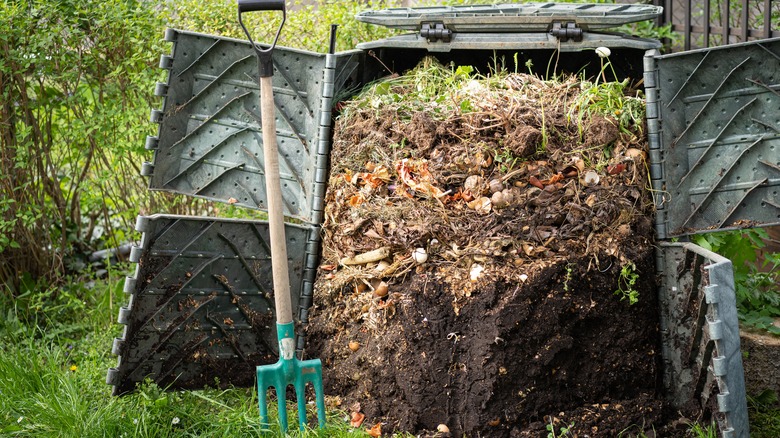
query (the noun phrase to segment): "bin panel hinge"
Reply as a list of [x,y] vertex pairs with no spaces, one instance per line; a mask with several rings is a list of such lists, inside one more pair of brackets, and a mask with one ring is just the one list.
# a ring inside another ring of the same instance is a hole
[[446,42],[451,42],[453,33],[452,30],[446,28],[444,24],[440,22],[421,22],[420,36],[426,38],[428,42],[435,42],[439,41]]
[[566,42],[570,39],[576,42],[582,41],[583,37],[583,29],[578,26],[576,22],[567,22],[553,21],[549,33],[557,38],[562,42]]

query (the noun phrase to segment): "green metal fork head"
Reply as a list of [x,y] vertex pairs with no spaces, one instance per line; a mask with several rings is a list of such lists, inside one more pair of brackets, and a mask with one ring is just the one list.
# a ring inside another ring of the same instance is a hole
[[288,424],[285,399],[287,386],[294,385],[297,400],[299,424],[302,431],[307,426],[305,388],[307,383],[312,383],[315,393],[318,422],[320,428],[325,428],[325,409],[321,362],[319,359],[299,360],[295,356],[294,328],[292,323],[281,324],[277,323],[277,332],[279,344],[279,360],[275,364],[256,367],[258,387],[258,395],[261,423],[263,427],[269,427],[267,399],[267,391],[269,387],[275,388],[278,401],[278,416],[281,430],[284,434],[288,428]]

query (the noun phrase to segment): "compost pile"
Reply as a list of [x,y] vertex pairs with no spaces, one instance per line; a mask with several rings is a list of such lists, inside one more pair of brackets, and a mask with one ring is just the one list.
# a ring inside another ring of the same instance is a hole
[[666,424],[665,409],[659,393],[659,336],[654,284],[652,213],[644,135],[644,103],[628,82],[585,81],[575,76],[546,81],[524,73],[500,73],[485,77],[475,75],[470,67],[443,66],[427,57],[413,70],[372,85],[343,107],[336,122],[323,230],[323,250],[308,331],[309,355],[323,359],[326,391],[332,403],[350,413],[355,426],[442,436],[547,436],[549,426],[585,436],[616,436],[624,430],[637,432]]

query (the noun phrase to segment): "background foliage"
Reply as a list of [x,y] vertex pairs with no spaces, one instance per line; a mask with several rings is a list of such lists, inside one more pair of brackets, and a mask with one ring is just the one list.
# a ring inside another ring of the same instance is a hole
[[[694,236],[693,241],[700,246],[717,253],[731,260],[733,264],[737,303],[741,325],[780,335],[780,328],[773,324],[776,318],[780,318],[780,253],[763,252],[769,237],[765,229],[749,229],[740,231],[722,232]],[[762,260],[757,256],[763,251]]]
[[152,103],[149,92],[157,74],[150,64],[150,53],[159,52],[161,47],[154,37],[165,23],[157,10],[139,2],[116,0],[93,2],[80,0],[48,2],[6,1],[0,5],[0,85],[2,95],[0,155],[0,280],[8,293],[17,294],[41,278],[55,282],[77,267],[72,256],[78,252],[126,241],[129,220],[137,213],[143,181],[137,178],[139,159],[143,149],[141,138],[150,130],[143,120]]
[[[160,104],[151,94],[155,82],[164,78],[157,66],[159,55],[171,49],[161,40],[165,26],[243,38],[237,23],[235,1],[108,0],[97,2],[86,0],[4,0],[0,10],[0,82],[2,106],[0,110],[0,285],[6,303],[33,290],[48,289],[51,300],[61,293],[57,288],[89,268],[88,254],[96,250],[116,247],[133,239],[133,220],[138,213],[156,212],[202,214],[208,210],[207,203],[146,192],[144,180],[138,176],[140,163],[148,158],[143,146],[145,136],[154,133],[148,119],[150,110]],[[292,5],[281,44],[321,51],[327,46],[330,23],[342,23],[338,49],[350,48],[359,40],[369,40],[389,33],[351,19],[360,8],[393,6],[393,2],[332,2],[315,14],[312,5]],[[269,14],[247,14],[248,24],[258,41],[269,41],[279,22],[267,21]]]

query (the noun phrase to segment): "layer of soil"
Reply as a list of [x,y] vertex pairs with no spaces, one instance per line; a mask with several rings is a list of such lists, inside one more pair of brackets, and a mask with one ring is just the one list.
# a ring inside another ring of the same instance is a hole
[[[604,269],[587,271],[590,259],[568,258],[537,269],[525,283],[488,279],[471,286],[470,296],[457,308],[452,301],[459,283],[447,275],[446,268],[408,276],[385,302],[375,304],[362,317],[333,320],[325,327],[312,323],[310,341],[319,343],[313,353],[325,361],[327,394],[341,395],[346,408],[357,402],[371,421],[384,421],[388,430],[435,431],[438,424],[446,424],[455,436],[480,434],[491,436],[534,436],[535,431],[546,434],[547,421],[574,423],[573,430],[611,437],[632,426],[657,424],[663,417],[663,405],[657,395],[659,357],[657,316],[652,281],[641,282],[639,303],[632,306],[613,295],[620,269],[615,259],[603,258]],[[642,278],[653,278],[652,251],[646,247],[635,254],[637,271]],[[343,302],[358,299],[347,291],[320,305],[339,310],[327,312],[330,317],[345,311]],[[349,347],[350,341],[361,345],[354,353]],[[630,246],[643,247],[642,242],[626,241]]]
[[[309,355],[323,359],[325,388],[333,403],[354,413],[364,413],[366,426],[381,423],[383,432],[401,431],[442,436],[438,425],[446,425],[452,436],[548,436],[548,427],[567,428],[579,436],[609,436],[661,430],[673,437],[675,427],[660,394],[658,311],[655,294],[652,218],[642,121],[627,122],[619,114],[591,112],[572,117],[572,108],[584,88],[575,78],[549,83],[527,75],[512,74],[487,83],[465,80],[448,94],[456,109],[441,111],[442,99],[403,106],[388,104],[350,104],[336,125],[323,231],[323,254],[308,329]],[[389,84],[389,94],[402,97],[422,88],[420,82]]]
[[780,361],[780,338],[771,334],[744,331],[740,332],[741,348],[745,355],[743,361],[747,394],[757,396],[766,390],[770,390],[780,394],[780,369],[777,365]]

